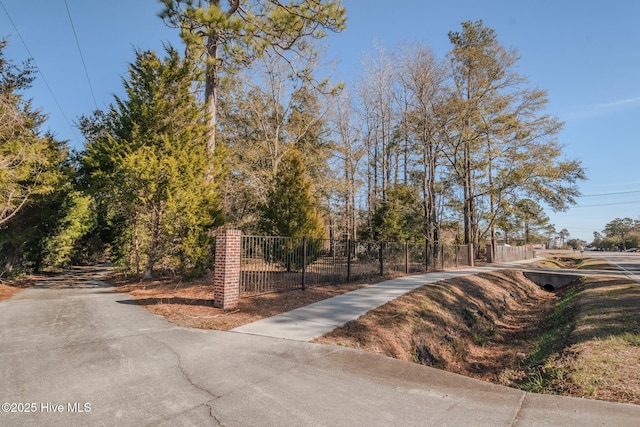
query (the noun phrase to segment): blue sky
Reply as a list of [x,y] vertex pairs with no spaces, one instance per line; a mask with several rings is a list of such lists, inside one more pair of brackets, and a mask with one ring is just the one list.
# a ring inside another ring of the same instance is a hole
[[[594,231],[601,231],[607,222],[617,217],[640,219],[640,148],[636,126],[640,119],[640,3],[636,0],[579,1],[569,0],[460,0],[448,2],[440,0],[342,0],[348,15],[348,30],[328,37],[327,57],[338,62],[339,78],[349,83],[360,73],[359,59],[377,42],[390,49],[402,42],[419,42],[427,44],[441,57],[449,50],[448,31],[459,31],[461,21],[482,19],[486,26],[495,29],[501,44],[517,49],[520,55],[519,72],[529,78],[531,85],[549,91],[548,113],[558,116],[566,125],[559,137],[567,157],[581,159],[590,179],[580,184],[582,194],[577,206],[564,213],[548,212],[557,229],[567,228],[572,236],[590,241]],[[161,50],[163,42],[180,43],[175,30],[166,27],[156,15],[162,8],[157,0],[0,0],[0,37],[8,38],[10,43],[4,54],[16,63],[32,55],[41,72],[33,87],[27,94],[49,117],[46,127],[78,149],[82,148],[81,134],[73,125],[80,115],[88,114],[97,107],[103,109],[122,91],[121,79],[126,73],[127,64],[134,59],[133,48]],[[74,35],[74,27],[86,66],[86,74]]]

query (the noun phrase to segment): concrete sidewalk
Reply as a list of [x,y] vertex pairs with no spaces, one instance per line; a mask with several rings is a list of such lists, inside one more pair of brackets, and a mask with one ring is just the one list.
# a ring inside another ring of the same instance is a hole
[[382,305],[400,296],[424,285],[448,279],[508,268],[519,268],[537,260],[532,259],[516,262],[441,272],[434,272],[403,277],[378,283],[275,316],[235,328],[232,332],[302,341],[310,341],[341,326]]

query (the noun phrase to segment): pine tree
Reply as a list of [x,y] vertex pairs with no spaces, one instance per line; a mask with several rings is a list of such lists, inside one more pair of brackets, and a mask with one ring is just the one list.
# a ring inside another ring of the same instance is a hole
[[299,153],[296,149],[290,148],[283,158],[279,171],[275,178],[271,188],[267,194],[267,202],[260,207],[261,215],[259,227],[262,232],[268,235],[288,237],[297,237],[320,238],[324,237],[324,227],[311,194],[311,182],[307,175]]
[[59,208],[74,176],[68,164],[68,146],[40,129],[47,118],[39,111],[34,109],[31,101],[24,98],[23,91],[29,88],[34,79],[34,70],[28,61],[21,67],[16,66],[2,55],[7,42],[0,40],[0,260],[3,264],[2,274],[9,274],[15,269],[28,268],[37,270],[41,267],[44,257],[43,242],[55,228],[60,216]]
[[[463,210],[465,243],[472,243],[478,248],[480,242],[490,231],[494,242],[493,232],[495,220],[500,213],[500,208],[508,198],[525,198],[544,201],[556,210],[563,210],[575,202],[575,198],[579,193],[576,182],[586,177],[579,161],[561,159],[562,152],[556,138],[563,125],[556,118],[542,114],[547,102],[546,91],[527,88],[528,80],[516,72],[519,57],[514,49],[506,49],[499,42],[495,30],[484,26],[482,21],[462,22],[462,32],[449,32],[452,49],[449,54],[453,83],[449,96],[450,117],[446,151],[452,173],[463,190]],[[481,212],[482,205],[488,206],[488,212]]]
[[[220,222],[214,186],[205,179],[209,170],[209,156],[206,146],[207,126],[203,118],[202,109],[191,92],[192,68],[188,62],[182,60],[174,49],[168,47],[166,58],[162,59],[150,51],[136,53],[136,61],[130,66],[129,79],[124,82],[126,98],[117,98],[108,113],[85,120],[83,130],[89,141],[81,159],[83,176],[97,199],[97,205],[110,210],[109,216],[120,223],[113,243],[122,262],[137,271],[144,270],[143,279],[151,278],[156,264],[163,260],[167,266],[190,269],[202,266],[208,256],[208,245],[205,237],[207,229]],[[142,256],[146,258],[142,267]]]
[[[217,94],[222,79],[251,64],[254,60],[262,57],[267,50],[281,57],[293,56],[311,58],[316,55],[310,40],[325,37],[324,30],[339,31],[345,28],[345,11],[339,0],[296,0],[283,4],[279,1],[269,0],[229,1],[229,8],[224,8],[219,0],[196,1],[192,0],[161,0],[165,7],[160,16],[170,25],[181,30],[181,36],[187,46],[187,57],[202,61],[205,83],[205,94],[210,130],[208,145],[210,152],[214,152],[217,126]],[[292,70],[301,78],[310,80],[309,69],[304,68]]]
[[43,114],[32,108],[31,101],[25,99],[21,93],[29,87],[33,80],[34,70],[27,61],[21,69],[4,58],[3,51],[8,42],[0,39],[0,225],[7,223],[23,208],[28,204],[31,197],[51,193],[59,176],[55,168],[57,156],[50,148],[59,144],[49,135],[42,135],[40,129],[46,118]]
[[265,256],[282,263],[288,271],[301,268],[302,264],[302,248],[306,245],[307,253],[312,255],[306,258],[306,263],[312,262],[319,251],[320,239],[324,237],[324,227],[313,200],[311,189],[311,182],[307,175],[299,152],[292,147],[287,152],[283,157],[279,170],[270,189],[267,194],[267,201],[260,206],[260,219],[258,225],[260,229],[264,234],[291,238],[283,241],[274,241],[273,253],[265,253]]
[[373,239],[378,240],[397,242],[414,241],[423,241],[425,237],[424,217],[420,204],[420,198],[417,192],[406,184],[399,184],[388,189],[386,199],[379,201],[372,215]]

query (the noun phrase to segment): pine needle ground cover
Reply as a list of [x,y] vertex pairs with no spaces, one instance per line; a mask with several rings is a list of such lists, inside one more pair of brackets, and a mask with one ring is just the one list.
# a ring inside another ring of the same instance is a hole
[[17,293],[21,290],[19,287],[6,285],[4,284],[0,284],[0,301],[5,300],[9,298]]
[[43,275],[24,275],[17,278],[14,278],[10,280],[0,280],[0,301],[6,300],[10,298],[14,295],[18,293],[22,290],[33,286],[39,282],[45,280],[47,280],[47,276]]
[[258,295],[242,295],[237,309],[227,310],[213,307],[213,277],[206,277],[199,280],[187,282],[179,282],[170,279],[141,282],[113,276],[109,281],[116,286],[118,291],[128,293],[135,299],[136,303],[180,326],[204,329],[227,330],[311,304],[315,302],[370,285],[372,281],[314,287],[303,290],[296,290]]

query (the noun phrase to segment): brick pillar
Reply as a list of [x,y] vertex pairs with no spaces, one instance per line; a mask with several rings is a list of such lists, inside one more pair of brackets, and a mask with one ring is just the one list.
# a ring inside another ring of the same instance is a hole
[[239,230],[219,230],[216,235],[215,271],[214,274],[214,307],[225,309],[232,309],[237,307],[239,301],[240,279],[240,260],[242,237],[242,232]]

